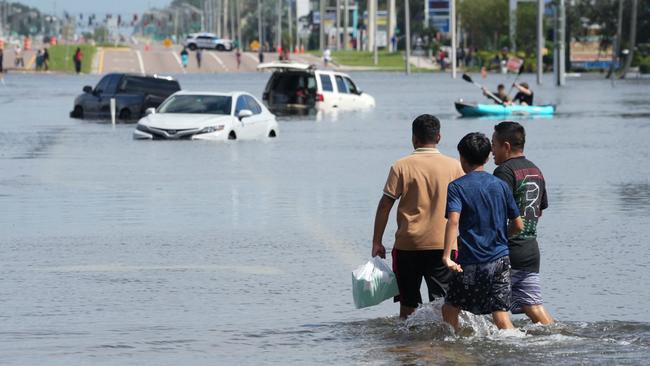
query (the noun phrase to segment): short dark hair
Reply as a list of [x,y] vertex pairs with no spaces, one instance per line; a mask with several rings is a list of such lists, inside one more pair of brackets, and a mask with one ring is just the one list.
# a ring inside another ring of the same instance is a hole
[[501,143],[508,142],[514,151],[523,151],[525,144],[525,130],[523,126],[517,122],[513,121],[504,121],[494,126],[495,136]]
[[412,133],[416,138],[419,143],[438,143],[439,136],[440,132],[440,121],[435,116],[428,114],[422,114],[415,119],[412,124]]
[[491,144],[489,139],[483,134],[479,132],[466,134],[459,142],[457,147],[461,157],[465,159],[470,164],[476,166],[485,164],[489,157],[491,150]]
[[497,89],[505,89],[505,88],[504,84],[498,84]]

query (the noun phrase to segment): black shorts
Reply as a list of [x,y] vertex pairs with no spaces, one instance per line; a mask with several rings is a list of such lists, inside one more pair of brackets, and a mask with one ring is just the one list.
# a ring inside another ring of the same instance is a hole
[[489,314],[495,311],[509,311],[511,304],[511,285],[510,262],[508,256],[504,256],[491,262],[468,265],[461,265],[463,272],[458,273],[454,273],[445,302],[458,308],[478,315],[483,314]]
[[[399,295],[394,298],[394,302],[400,302],[401,305],[415,308],[422,303],[422,299],[420,289],[423,276],[426,282],[429,296],[429,301],[439,298],[445,297],[453,274],[449,270],[442,262],[442,258],[443,250],[432,250],[410,251],[392,249],[393,265],[393,270],[396,276],[399,290]],[[455,251],[452,251],[452,258],[455,258]]]

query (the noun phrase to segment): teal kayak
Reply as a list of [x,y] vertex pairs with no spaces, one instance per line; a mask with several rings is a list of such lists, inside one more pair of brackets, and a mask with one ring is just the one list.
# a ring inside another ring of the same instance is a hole
[[550,116],[554,114],[556,109],[555,105],[541,105],[537,106],[515,105],[483,104],[473,104],[460,101],[455,103],[455,107],[460,114],[464,116],[481,116],[526,115],[543,115]]

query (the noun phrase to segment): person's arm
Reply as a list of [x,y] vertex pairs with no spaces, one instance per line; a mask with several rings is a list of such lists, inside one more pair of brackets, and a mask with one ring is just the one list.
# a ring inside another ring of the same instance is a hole
[[513,83],[514,86],[521,92],[527,95],[532,95],[532,91],[524,87],[517,83]]
[[513,237],[518,234],[524,229],[524,225],[523,221],[521,217],[516,217],[515,219],[511,219],[509,222],[508,229],[508,236],[509,238]]
[[401,196],[402,192],[403,178],[400,172],[399,166],[394,165],[390,169],[386,183],[383,190],[383,195],[379,202],[376,213],[374,227],[373,239],[371,255],[374,257],[378,255],[383,258],[385,258],[385,248],[382,242],[383,236],[388,220],[390,212],[396,200]]
[[445,265],[450,270],[454,272],[461,272],[463,271],[460,265],[455,262],[451,259],[451,254],[452,248],[457,240],[460,215],[460,212],[448,212],[448,220],[446,226],[444,240],[444,248],[442,260]]
[[374,225],[373,243],[372,248],[371,256],[374,257],[378,255],[382,258],[385,258],[386,251],[382,242],[383,236],[389,217],[390,212],[394,204],[395,200],[392,198],[384,194],[380,200],[377,208]]

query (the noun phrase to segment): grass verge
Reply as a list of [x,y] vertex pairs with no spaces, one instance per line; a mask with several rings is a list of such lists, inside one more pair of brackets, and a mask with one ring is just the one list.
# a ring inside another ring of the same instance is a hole
[[96,52],[96,47],[91,45],[76,45],[72,44],[70,45],[57,45],[49,47],[50,61],[50,70],[65,72],[75,72],[73,58],[78,46],[83,54],[81,73],[91,73],[93,58]]

